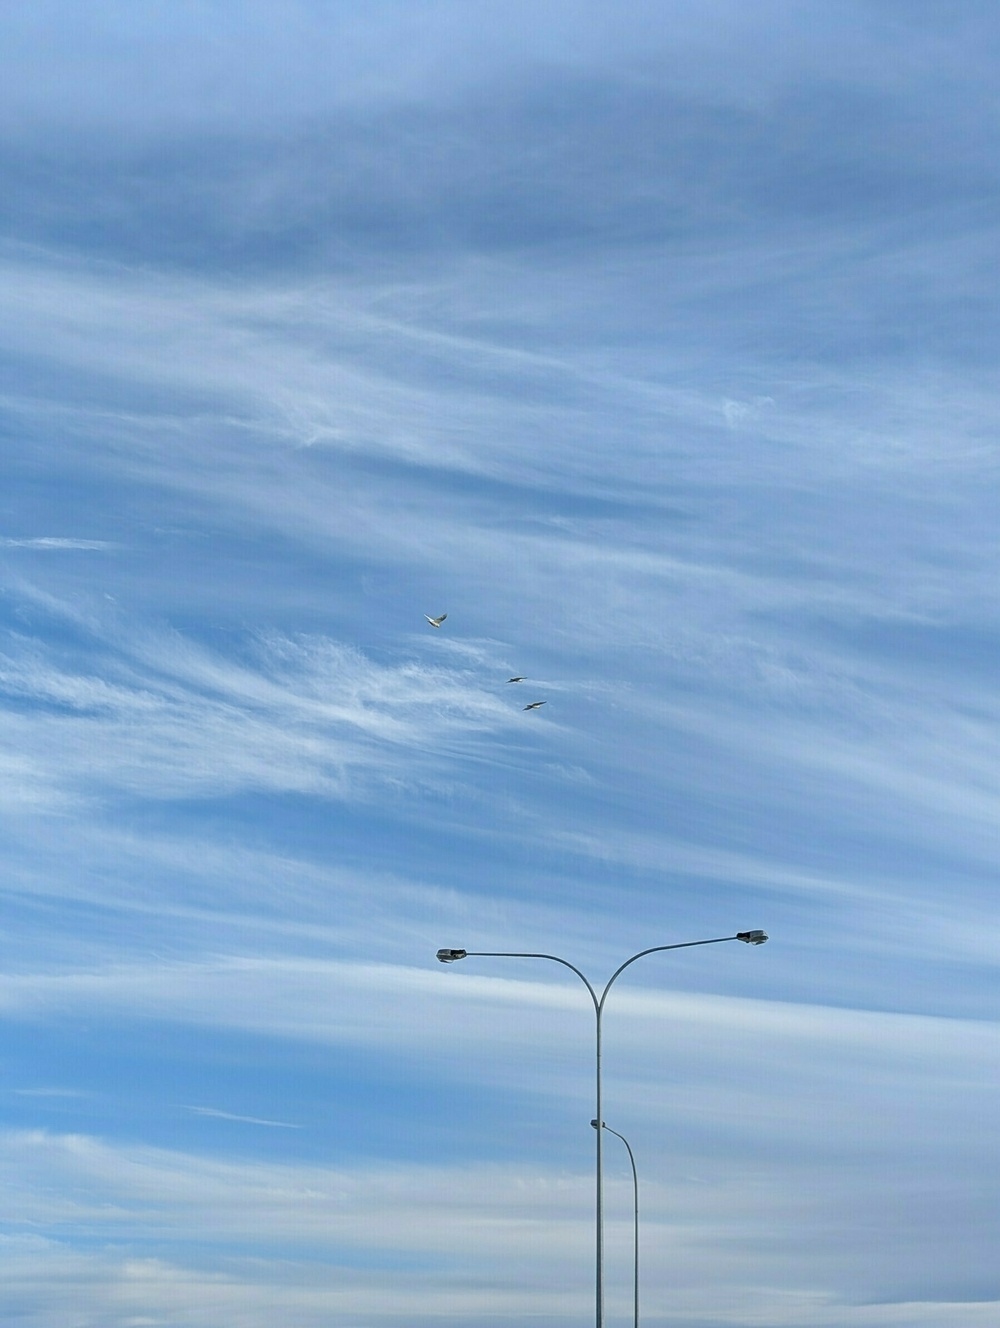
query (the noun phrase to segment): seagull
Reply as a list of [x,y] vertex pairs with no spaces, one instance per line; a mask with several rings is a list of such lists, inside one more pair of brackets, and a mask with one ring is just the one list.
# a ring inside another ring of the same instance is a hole
[[518,683],[527,679],[523,676],[513,676],[515,677],[508,678],[507,683]]
[[522,708],[526,711],[532,710],[538,708],[547,703],[544,701],[538,701],[527,704]]
[[447,618],[447,614],[445,613],[436,618],[431,617],[425,614],[426,621],[434,628],[440,628],[443,621]]

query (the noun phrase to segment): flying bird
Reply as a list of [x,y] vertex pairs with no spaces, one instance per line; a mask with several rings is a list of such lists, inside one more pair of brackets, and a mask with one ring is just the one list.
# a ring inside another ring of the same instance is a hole
[[518,683],[527,679],[523,676],[513,676],[515,677],[508,678],[507,683]]
[[538,708],[547,703],[544,701],[537,701],[528,704],[523,707],[524,711],[532,710]]
[[436,618],[425,615],[426,620],[433,628],[439,628],[448,615],[445,613]]

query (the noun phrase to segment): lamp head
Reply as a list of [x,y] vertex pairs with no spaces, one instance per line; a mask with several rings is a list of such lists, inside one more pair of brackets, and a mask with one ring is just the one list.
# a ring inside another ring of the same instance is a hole
[[451,963],[465,958],[468,952],[463,949],[442,948],[437,951],[437,960],[443,963]]
[[762,930],[753,930],[738,933],[736,938],[746,943],[754,945],[760,945],[764,943],[768,940],[768,936],[766,932]]

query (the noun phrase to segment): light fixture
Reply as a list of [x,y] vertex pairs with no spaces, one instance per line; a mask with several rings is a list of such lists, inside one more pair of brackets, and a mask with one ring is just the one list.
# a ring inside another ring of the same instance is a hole
[[769,939],[764,930],[749,930],[732,935],[651,947],[634,954],[619,966],[605,984],[600,994],[584,973],[573,964],[559,956],[540,952],[482,952],[451,948],[438,949],[436,957],[440,963],[451,963],[468,957],[538,959],[557,963],[573,972],[585,985],[592,1002],[595,1015],[596,1091],[596,1111],[591,1123],[596,1136],[595,1267],[595,1294],[596,1328],[604,1328],[604,1226],[603,1203],[603,1136],[606,1131],[622,1139],[629,1151],[635,1187],[635,1283],[634,1306],[635,1328],[638,1328],[638,1185],[631,1149],[624,1137],[608,1127],[602,1117],[602,1077],[601,1073],[602,1015],[608,993],[621,974],[635,962],[649,954],[739,940],[752,945],[761,945]]

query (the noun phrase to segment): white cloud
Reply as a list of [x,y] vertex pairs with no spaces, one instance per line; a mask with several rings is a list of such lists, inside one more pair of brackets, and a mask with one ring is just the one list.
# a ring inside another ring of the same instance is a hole
[[[76,1309],[125,1326],[128,1313],[199,1325],[225,1321],[258,1326],[275,1320],[318,1324],[320,1314],[347,1313],[388,1320],[405,1315],[419,1295],[419,1318],[489,1315],[510,1324],[526,1313],[573,1317],[587,1312],[592,1271],[592,1175],[557,1174],[538,1165],[487,1167],[470,1161],[456,1167],[333,1168],[206,1159],[176,1151],[104,1144],[95,1139],[24,1132],[0,1140],[0,1167],[21,1220],[36,1225],[33,1233],[6,1239],[5,1280],[46,1314],[57,1314],[68,1282],[77,1285]],[[644,1301],[651,1315],[661,1306],[688,1322],[866,1328],[909,1324],[974,1328],[987,1323],[986,1303],[867,1297],[862,1289],[875,1269],[857,1245],[842,1271],[839,1293],[816,1284],[830,1266],[824,1250],[781,1249],[774,1225],[812,1224],[815,1201],[801,1192],[798,1180],[778,1186],[760,1169],[733,1164],[693,1183],[674,1169],[663,1183],[650,1182],[648,1153],[644,1176],[646,1249],[663,1251],[645,1262]],[[628,1190],[611,1161],[608,1182],[609,1313],[627,1312]],[[102,1243],[90,1252],[71,1252],[55,1233],[71,1224],[102,1233]],[[848,1174],[841,1187],[824,1177],[823,1204],[838,1206],[856,1181]],[[140,1255],[135,1244],[154,1234],[165,1253],[154,1259]],[[219,1266],[205,1272],[204,1257],[218,1243],[228,1252]],[[390,1260],[388,1269],[364,1270],[375,1250]],[[891,1232],[882,1253],[891,1263],[898,1247]]]
[[391,778],[434,782],[436,769],[465,749],[473,751],[477,736],[512,728],[512,713],[466,666],[456,669],[412,660],[387,667],[353,647],[318,637],[292,640],[273,633],[250,644],[254,657],[241,662],[213,653],[176,633],[135,634],[122,653],[109,641],[89,674],[67,670],[28,639],[12,639],[0,676],[6,690],[33,708],[5,715],[1,724],[13,749],[32,752],[16,763],[26,771],[6,784],[8,797],[22,801],[31,783],[65,797],[91,797],[103,787],[165,798],[193,794],[216,796],[240,788],[276,788],[338,797],[363,795],[367,781]]
[[65,537],[45,536],[20,538],[8,537],[0,538],[0,547],[64,550],[107,550],[118,546],[111,541]]
[[77,1098],[83,1095],[79,1089],[55,1088],[16,1088],[9,1090],[18,1096],[38,1098]]
[[263,1126],[288,1129],[301,1129],[301,1126],[293,1123],[271,1120],[228,1112],[220,1109],[208,1107],[186,1105],[183,1109],[196,1115],[241,1123],[245,1123]]

